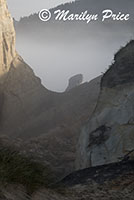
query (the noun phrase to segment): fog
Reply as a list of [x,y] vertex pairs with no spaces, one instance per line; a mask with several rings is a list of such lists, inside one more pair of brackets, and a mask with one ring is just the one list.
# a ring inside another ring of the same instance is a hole
[[102,74],[109,66],[112,63],[114,55],[120,47],[125,45],[131,38],[131,34],[125,30],[122,34],[117,32],[113,33],[107,32],[108,33],[94,34],[94,33],[85,37],[85,36],[81,34],[81,37],[76,38],[74,33],[71,38],[61,37],[58,39],[54,37],[54,35],[44,37],[44,39],[42,38],[35,39],[27,37],[21,36],[17,37],[17,49],[19,53],[23,58],[31,67],[34,71],[36,75],[40,77],[44,86],[49,89],[53,91],[63,92],[66,88],[68,83],[68,79],[73,75],[80,73],[84,74],[84,81],[88,81]]
[[[40,77],[44,86],[53,91],[63,92],[66,88],[70,77],[79,73],[83,74],[84,78],[84,81],[89,81],[105,72],[106,70],[113,61],[114,55],[120,47],[125,45],[133,36],[134,31],[131,29],[134,27],[132,21],[119,23],[117,22],[107,24],[103,23],[81,26],[75,24],[69,25],[71,24],[58,25],[55,23],[45,24],[38,20],[38,16],[30,16],[20,21],[17,30],[17,41],[16,46],[19,53],[34,71],[36,75]],[[126,5],[126,0],[120,0],[111,2],[111,0],[80,0],[82,1],[77,1],[73,4],[60,5],[62,9],[69,8],[75,13],[80,10],[89,9],[98,13],[101,10],[105,8],[109,8],[126,13],[128,12],[133,16],[133,0],[129,0]],[[69,0],[50,0],[44,1],[43,0],[35,1],[34,5],[32,0],[22,2],[17,0],[8,0],[8,4],[12,14],[16,18],[36,12],[43,8],[51,8],[61,3],[70,2]]]
[[44,0],[46,1],[42,0],[34,0],[34,3],[33,0],[22,0],[24,1],[20,0],[7,0],[8,6],[10,11],[12,15],[15,19],[19,19],[21,17],[29,15],[32,13],[38,12],[39,11],[44,8],[47,8],[48,9],[56,6],[62,3],[65,3],[70,1],[68,0]]

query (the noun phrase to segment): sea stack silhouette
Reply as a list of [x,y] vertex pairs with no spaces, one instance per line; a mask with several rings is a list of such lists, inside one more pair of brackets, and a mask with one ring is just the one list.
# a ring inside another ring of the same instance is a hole
[[82,74],[78,74],[73,76],[69,79],[68,83],[68,87],[67,85],[66,91],[68,91],[80,85],[81,84],[82,84],[83,79],[83,75]]

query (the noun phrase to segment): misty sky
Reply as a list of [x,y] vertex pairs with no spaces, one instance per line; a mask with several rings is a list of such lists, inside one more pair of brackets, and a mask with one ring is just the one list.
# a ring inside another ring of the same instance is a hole
[[42,9],[45,8],[51,8],[56,6],[62,3],[70,2],[70,0],[44,0],[46,1],[42,0],[7,0],[8,6],[11,13],[13,17],[16,17],[14,18],[18,19],[23,16],[27,16],[33,13],[37,12]]
[[[44,86],[51,90],[60,92],[64,91],[67,86],[69,78],[73,75],[80,73],[84,74],[84,81],[88,81],[101,74],[105,71],[113,61],[113,57],[115,53],[120,47],[125,45],[132,37],[133,30],[131,25],[120,24],[120,26],[117,26],[116,23],[109,26],[96,24],[91,24],[91,28],[87,28],[87,26],[78,27],[74,26],[73,28],[69,27],[69,29],[64,27],[59,32],[59,27],[55,26],[48,29],[37,29],[34,37],[33,31],[31,31],[29,36],[26,34],[23,35],[24,30],[20,33],[17,33],[17,43],[16,47],[18,52],[34,71],[36,75],[40,77]],[[51,8],[63,3],[71,1],[69,0],[7,0],[9,9],[13,17],[18,18],[24,16],[28,16],[44,8]],[[126,0],[118,0],[116,7],[123,6],[122,2],[133,12],[133,0],[129,0],[129,4],[125,4]],[[98,3],[98,7],[102,6],[99,0],[95,0],[99,2]],[[112,2],[109,0],[103,0],[103,3],[108,2]],[[89,0],[92,4],[94,0]],[[46,30],[46,32],[42,31]]]

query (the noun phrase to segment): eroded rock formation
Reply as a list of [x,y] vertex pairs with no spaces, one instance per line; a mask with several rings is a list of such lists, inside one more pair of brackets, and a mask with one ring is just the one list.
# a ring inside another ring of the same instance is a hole
[[4,0],[0,0],[0,76],[4,75],[7,71],[8,72],[12,61],[15,57],[16,56],[15,45],[15,33],[13,23],[13,21],[9,13],[7,8],[6,1]]
[[0,0],[0,77],[1,75],[0,82],[1,106],[0,111],[1,116],[0,127],[1,132],[9,134],[9,132],[18,131],[23,127],[23,124],[27,122],[31,115],[36,116],[34,114],[39,106],[42,102],[42,97],[45,93],[45,88],[41,84],[40,80],[34,74],[32,70],[23,60],[17,53],[15,49],[15,33],[12,19],[8,11],[7,5],[5,0]]
[[[118,161],[126,154],[134,149],[134,77],[134,41],[131,41],[115,55],[114,62],[107,72],[104,75],[101,82],[101,90],[96,108],[91,119],[89,121],[83,128],[83,130],[79,140],[78,153],[78,157],[76,162],[77,168],[83,168],[91,166],[95,166]],[[129,159],[134,158],[134,153],[132,152]]]
[[[1,77],[0,78],[0,137],[7,135],[7,144],[15,144],[19,146],[19,150],[24,151],[26,154],[34,156],[41,161],[53,167],[55,171],[63,175],[72,171],[74,167],[75,153],[75,146],[79,136],[79,132],[82,122],[85,121],[92,112],[96,104],[100,87],[100,77],[88,83],[83,84],[76,88],[75,90],[67,92],[61,94],[49,91],[42,85],[40,79],[36,77],[33,71],[18,54],[15,49],[15,33],[12,19],[7,9],[6,0],[0,0],[0,73]],[[90,100],[92,103],[88,104]]]

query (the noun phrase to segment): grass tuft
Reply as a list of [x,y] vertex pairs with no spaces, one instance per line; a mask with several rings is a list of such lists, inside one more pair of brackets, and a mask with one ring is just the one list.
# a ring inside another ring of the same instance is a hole
[[27,190],[28,193],[32,193],[38,189],[44,186],[46,187],[50,186],[48,185],[53,182],[53,176],[52,171],[40,163],[33,161],[28,158],[25,157],[18,152],[6,147],[7,148],[1,147],[0,150],[0,182],[2,185],[13,184],[20,184],[24,186]]

